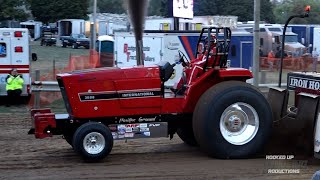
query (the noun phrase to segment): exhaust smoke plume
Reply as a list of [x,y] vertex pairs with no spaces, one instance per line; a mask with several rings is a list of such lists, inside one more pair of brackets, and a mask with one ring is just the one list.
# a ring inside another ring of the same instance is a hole
[[128,10],[128,14],[130,19],[130,21],[133,27],[136,40],[136,52],[137,65],[144,65],[144,62],[142,58],[142,53],[143,45],[142,41],[144,25],[145,17],[146,15],[149,2],[149,0],[126,0],[123,2],[125,2]]

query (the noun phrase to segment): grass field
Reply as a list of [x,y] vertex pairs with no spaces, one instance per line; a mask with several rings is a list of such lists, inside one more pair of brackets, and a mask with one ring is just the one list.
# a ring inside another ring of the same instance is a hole
[[[40,70],[40,74],[41,76],[45,76],[49,73],[53,73],[54,63],[53,63],[55,60],[55,67],[57,70],[62,69],[68,66],[70,56],[89,55],[89,50],[84,48],[74,49],[70,47],[64,48],[57,46],[40,46],[40,41],[32,41],[31,44],[31,49],[32,53],[36,53],[38,57],[38,61],[31,61],[31,69],[32,79],[35,79],[35,70],[38,69]],[[58,113],[62,113],[66,112],[63,100],[59,99],[54,101],[50,104],[43,105],[42,107],[47,107],[52,108],[54,112]],[[53,79],[46,79],[50,81],[55,80]],[[33,106],[30,104],[29,108]]]
[[38,69],[40,70],[40,74],[48,73],[53,71],[53,63],[55,60],[55,68],[60,69],[61,69],[68,65],[70,56],[87,55],[89,55],[89,50],[87,49],[81,48],[77,49],[73,49],[70,47],[64,48],[57,46],[40,46],[40,41],[32,41],[31,44],[31,49],[32,53],[36,53],[38,57],[38,61],[32,61],[31,63],[32,73],[32,77],[34,77],[34,70]]

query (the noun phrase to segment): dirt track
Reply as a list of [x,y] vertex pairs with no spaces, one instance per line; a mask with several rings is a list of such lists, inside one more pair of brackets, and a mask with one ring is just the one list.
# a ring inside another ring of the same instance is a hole
[[[232,160],[219,160],[210,158],[201,152],[196,148],[189,147],[182,143],[180,139],[175,136],[173,140],[165,138],[129,141],[126,143],[123,141],[116,141],[112,152],[102,163],[91,164],[85,163],[78,157],[67,143],[59,136],[42,140],[36,139],[31,135],[27,135],[30,123],[30,119],[26,109],[20,107],[19,109],[11,109],[11,113],[0,113],[0,179],[86,179],[92,178],[99,179],[309,179],[315,171],[319,169],[320,164],[306,165],[300,162],[294,164],[294,168],[300,168],[300,174],[267,174],[269,168],[293,168],[292,164],[288,165],[289,161],[278,161],[266,160],[263,154],[258,159]],[[6,111],[5,107],[0,108]]]

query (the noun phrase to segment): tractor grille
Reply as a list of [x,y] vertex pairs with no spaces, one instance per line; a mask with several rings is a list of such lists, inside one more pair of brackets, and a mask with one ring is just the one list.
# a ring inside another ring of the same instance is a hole
[[72,114],[72,109],[69,102],[65,88],[64,84],[61,78],[62,77],[57,77],[58,84],[60,88],[61,93],[66,107],[67,112],[70,114]]

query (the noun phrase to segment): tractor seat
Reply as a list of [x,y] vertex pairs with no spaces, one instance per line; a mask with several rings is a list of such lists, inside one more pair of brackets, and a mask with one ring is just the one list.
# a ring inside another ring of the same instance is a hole
[[158,64],[160,71],[160,77],[163,82],[166,82],[172,75],[174,71],[174,65],[171,65],[169,62],[165,61],[160,61]]

